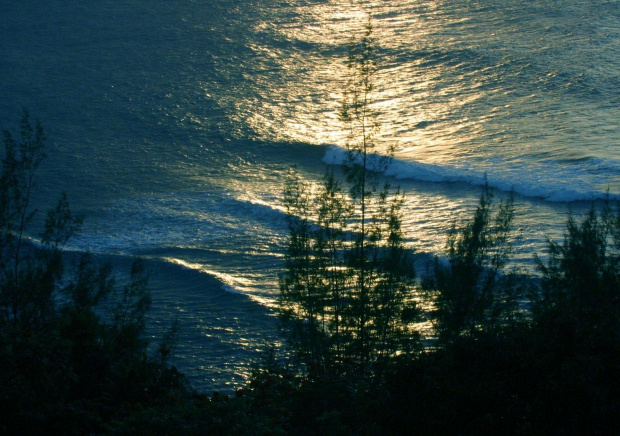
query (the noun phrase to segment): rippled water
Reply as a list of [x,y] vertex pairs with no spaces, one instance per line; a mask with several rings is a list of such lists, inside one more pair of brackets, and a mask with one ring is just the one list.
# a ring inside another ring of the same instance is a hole
[[569,207],[579,213],[589,201],[607,195],[620,199],[620,5],[617,1],[507,0],[397,1],[259,0],[250,2],[198,0],[156,1],[106,0],[90,3],[25,0],[0,5],[0,127],[16,126],[22,105],[42,121],[49,138],[48,160],[41,174],[37,201],[44,209],[65,189],[74,207],[86,215],[86,226],[73,248],[124,258],[136,254],[147,257],[152,268],[154,336],[178,315],[185,335],[177,353],[178,364],[200,388],[221,389],[244,379],[263,337],[278,339],[269,309],[275,299],[286,230],[280,204],[284,172],[294,164],[308,180],[319,180],[326,163],[339,159],[344,137],[337,117],[346,70],[344,63],[349,38],[361,31],[370,12],[379,53],[376,106],[381,115],[380,147],[396,147],[395,159],[386,174],[406,191],[406,229],[408,240],[418,251],[432,254],[441,250],[450,224],[471,214],[485,177],[502,193],[513,188],[517,194],[517,225],[523,235],[516,254],[519,265],[530,266],[532,253],[545,249],[545,234],[559,239]]

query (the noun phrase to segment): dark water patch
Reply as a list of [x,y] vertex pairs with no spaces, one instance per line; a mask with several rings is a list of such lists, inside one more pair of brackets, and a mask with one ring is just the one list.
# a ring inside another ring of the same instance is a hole
[[430,121],[424,120],[426,121],[421,121],[416,124],[415,123],[415,128],[420,129],[425,129],[425,128],[430,126],[436,122],[437,121]]
[[[161,329],[170,321],[178,318],[181,329],[178,346],[171,359],[199,390],[206,391],[216,390],[229,392],[244,384],[252,368],[252,362],[259,358],[258,350],[262,348],[264,341],[273,342],[278,339],[276,322],[270,310],[253,301],[246,296],[226,291],[222,282],[206,274],[156,260],[149,260],[146,266],[152,268],[151,279],[151,286],[153,297],[152,322]],[[153,332],[152,336],[155,340],[157,332]]]
[[[144,258],[146,270],[149,275],[149,287],[152,297],[152,306],[147,315],[147,336],[150,342],[150,354],[155,355],[159,341],[177,319],[180,329],[177,343],[170,356],[170,363],[185,374],[194,387],[199,391],[209,393],[215,390],[225,393],[233,393],[236,388],[244,385],[255,361],[259,360],[259,352],[266,343],[278,342],[277,322],[271,310],[244,295],[226,291],[225,284],[213,276],[154,258]],[[96,261],[112,263],[117,281],[120,285],[127,280],[132,257],[123,256],[95,255]]]

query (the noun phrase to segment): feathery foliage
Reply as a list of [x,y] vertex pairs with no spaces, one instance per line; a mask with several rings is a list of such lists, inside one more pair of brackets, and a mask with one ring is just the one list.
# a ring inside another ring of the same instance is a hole
[[347,144],[347,160],[343,166],[345,182],[340,181],[333,170],[328,170],[320,186],[312,188],[293,170],[286,181],[285,198],[290,235],[286,259],[287,270],[281,280],[280,315],[289,327],[289,338],[299,353],[302,361],[312,371],[342,374],[355,372],[365,377],[378,373],[392,356],[414,352],[419,338],[411,326],[417,312],[413,297],[414,279],[413,260],[403,241],[401,221],[402,194],[386,185],[379,190],[377,172],[385,168],[391,157],[376,154],[374,138],[378,125],[373,107],[373,77],[376,71],[375,46],[370,21],[360,40],[351,42],[347,64],[349,82],[345,90],[340,118],[349,133]]

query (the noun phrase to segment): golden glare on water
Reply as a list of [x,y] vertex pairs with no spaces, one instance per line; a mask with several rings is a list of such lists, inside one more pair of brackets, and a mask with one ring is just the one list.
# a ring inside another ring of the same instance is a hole
[[[419,199],[412,195],[408,196],[405,226],[409,234],[424,234],[425,241],[414,240],[420,248],[436,252],[444,248],[446,231],[455,220],[455,212],[465,210],[452,190],[466,186],[471,196],[488,175],[493,187],[506,191],[513,189],[527,197],[562,199],[589,196],[590,186],[573,183],[566,177],[565,163],[556,161],[571,140],[581,148],[577,135],[555,135],[558,131],[572,129],[572,124],[558,97],[552,97],[548,90],[557,76],[545,55],[547,46],[529,32],[529,26],[537,29],[539,17],[535,14],[524,23],[509,23],[511,7],[502,10],[477,4],[472,13],[469,2],[360,2],[334,0],[325,2],[293,2],[282,7],[276,16],[258,22],[255,32],[276,35],[274,39],[256,40],[251,47],[256,56],[256,67],[244,77],[261,93],[242,97],[238,103],[239,116],[262,140],[279,143],[326,144],[343,147],[348,137],[338,116],[348,75],[346,63],[348,42],[363,35],[370,14],[376,44],[378,69],[374,78],[373,107],[378,114],[379,128],[374,139],[378,150],[394,150],[394,165],[385,173],[402,181],[451,183],[444,198],[438,191]],[[617,181],[606,176],[592,181],[603,193],[607,186],[617,186]],[[578,169],[587,178],[600,170],[594,161],[592,168]]]
[[[491,110],[486,119],[464,116],[463,108],[477,103],[484,94],[479,92],[480,80],[474,77],[462,77],[459,81],[446,83],[445,76],[459,74],[460,62],[451,63],[441,59],[442,49],[434,40],[436,32],[444,32],[443,26],[449,26],[450,22],[437,16],[442,13],[436,2],[427,2],[423,7],[409,2],[384,4],[380,2],[364,3],[345,1],[332,1],[291,6],[273,21],[260,22],[256,31],[279,35],[277,44],[253,44],[252,49],[260,60],[251,79],[264,93],[238,103],[239,113],[245,116],[244,121],[262,138],[268,141],[345,146],[347,135],[338,116],[347,79],[347,48],[352,38],[360,38],[370,17],[377,48],[377,72],[374,78],[373,107],[378,115],[379,129],[374,140],[378,150],[394,149],[396,159],[427,164],[458,162],[460,155],[471,151],[460,144],[482,134],[484,122],[494,116]],[[443,222],[449,222],[454,208],[452,204],[436,204],[432,217],[424,217],[424,210],[428,211],[428,199],[412,196],[406,205],[411,219],[405,223],[411,235],[424,235],[425,241],[415,240],[419,247],[437,249],[445,244],[445,228],[436,225],[439,216],[443,215]],[[431,46],[437,52],[427,56],[441,58],[434,62],[412,56],[415,51]],[[469,89],[456,89],[456,84],[469,84]]]
[[[374,107],[379,114],[380,129],[376,139],[379,149],[395,148],[397,158],[413,157],[420,162],[446,162],[454,159],[459,152],[458,145],[464,137],[472,137],[481,133],[479,123],[484,120],[459,119],[460,108],[474,103],[483,95],[473,87],[467,92],[458,92],[442,85],[445,68],[458,68],[439,61],[431,67],[424,67],[415,62],[402,62],[400,58],[419,46],[428,44],[436,25],[434,17],[436,5],[426,4],[427,15],[422,15],[408,3],[385,6],[380,3],[330,2],[318,4],[298,6],[275,22],[263,22],[258,25],[282,36],[283,45],[267,47],[254,45],[253,49],[264,61],[252,80],[264,82],[266,94],[241,104],[248,104],[252,107],[245,120],[259,135],[268,140],[343,145],[346,138],[338,116],[346,76],[347,43],[354,37],[362,34],[370,13],[372,17],[373,33],[379,50],[378,71],[375,77]],[[272,74],[281,74],[286,86],[276,87],[277,80],[268,80]],[[452,120],[447,127],[443,121],[447,119]]]

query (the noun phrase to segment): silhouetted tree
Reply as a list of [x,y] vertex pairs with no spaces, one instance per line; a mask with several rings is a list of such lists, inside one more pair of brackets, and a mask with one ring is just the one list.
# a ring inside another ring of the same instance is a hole
[[43,152],[45,137],[41,124],[31,125],[28,114],[24,112],[20,125],[20,135],[18,140],[8,131],[3,132],[4,155],[0,177],[0,387],[0,433],[17,434],[88,434],[102,431],[105,421],[127,413],[123,405],[144,402],[145,394],[160,395],[187,388],[180,373],[166,366],[165,359],[151,360],[146,357],[147,342],[144,337],[145,314],[151,304],[143,261],[133,262],[129,283],[121,289],[117,289],[110,264],[97,265],[91,254],[73,255],[74,262],[67,265],[64,252],[65,246],[82,225],[82,218],[71,211],[66,195],[62,194],[56,206],[47,213],[43,232],[37,242],[31,225],[36,212],[31,203],[31,195],[36,185],[37,170],[45,156]]
[[286,259],[287,272],[281,279],[280,313],[289,326],[289,336],[308,366],[320,370],[334,369],[340,373],[354,369],[363,375],[375,374],[388,359],[398,353],[407,353],[414,350],[418,337],[410,325],[417,313],[413,297],[414,278],[413,261],[403,242],[401,224],[402,193],[392,192],[387,184],[380,190],[377,173],[386,168],[390,158],[375,153],[374,137],[378,126],[373,106],[373,77],[376,70],[375,45],[369,21],[361,39],[351,43],[348,60],[349,82],[345,90],[340,118],[349,132],[347,143],[347,158],[343,166],[346,179],[345,185],[337,179],[333,171],[328,171],[320,185],[315,187],[303,182],[295,170],[290,173],[286,184],[285,197],[290,235]]
[[511,228],[514,212],[512,195],[500,203],[494,215],[493,206],[493,193],[486,183],[473,218],[459,229],[455,224],[448,236],[446,260],[436,257],[423,280],[423,286],[435,307],[433,317],[440,340],[451,340],[463,334],[470,334],[500,326],[516,317],[521,290],[512,273],[504,271],[511,254]]
[[535,308],[537,317],[552,317],[575,323],[576,328],[607,329],[613,325],[617,327],[620,320],[620,210],[614,213],[610,203],[606,202],[602,210],[598,213],[594,205],[579,223],[571,213],[567,222],[564,240],[562,244],[548,239],[549,258],[546,263],[537,257],[537,265],[543,276],[541,294]]

